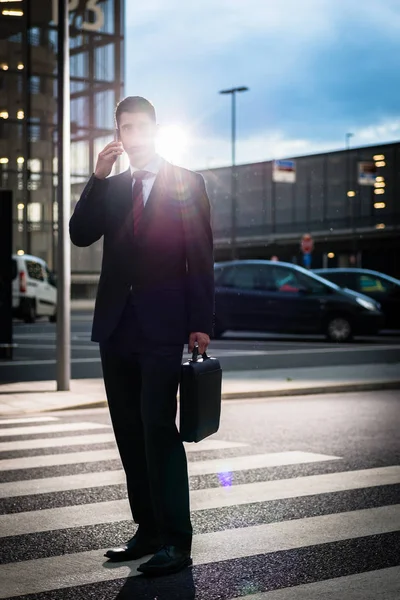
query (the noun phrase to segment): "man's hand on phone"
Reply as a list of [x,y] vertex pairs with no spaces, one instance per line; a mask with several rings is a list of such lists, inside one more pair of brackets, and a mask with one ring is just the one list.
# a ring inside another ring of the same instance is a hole
[[193,352],[194,347],[196,342],[198,343],[199,354],[203,354],[207,349],[210,342],[210,338],[207,334],[200,332],[192,332],[189,338],[188,349],[189,353]]
[[99,153],[94,174],[97,178],[103,179],[107,177],[110,173],[116,160],[123,152],[123,148],[121,142],[114,141],[110,143]]

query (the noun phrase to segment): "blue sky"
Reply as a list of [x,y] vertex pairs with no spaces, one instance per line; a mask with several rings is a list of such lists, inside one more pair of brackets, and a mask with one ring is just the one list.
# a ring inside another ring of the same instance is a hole
[[[142,95],[154,102],[164,138],[178,164],[197,169],[227,165],[230,161],[230,98],[217,94],[222,88],[245,85],[251,90],[237,96],[237,162],[243,163],[343,148],[346,132],[355,133],[351,143],[356,146],[394,141],[400,139],[400,0],[283,0],[205,0],[195,3],[188,0],[146,0],[145,4],[130,1],[126,3],[126,95]],[[187,141],[180,140],[182,131]]]

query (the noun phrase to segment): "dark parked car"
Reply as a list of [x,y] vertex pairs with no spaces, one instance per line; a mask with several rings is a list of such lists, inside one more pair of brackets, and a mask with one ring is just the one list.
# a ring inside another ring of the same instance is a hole
[[383,324],[383,316],[378,303],[360,294],[344,291],[334,284],[303,268],[289,263],[259,260],[246,260],[215,264],[215,276],[216,288],[214,337],[219,337],[227,330],[258,331],[288,333],[324,333],[331,341],[338,342],[350,341],[353,335],[376,334]]
[[372,298],[380,303],[385,317],[385,322],[384,327],[396,329],[400,329],[400,280],[372,270],[356,268],[334,268],[330,269],[318,269],[313,272],[333,282],[342,288],[348,288]]

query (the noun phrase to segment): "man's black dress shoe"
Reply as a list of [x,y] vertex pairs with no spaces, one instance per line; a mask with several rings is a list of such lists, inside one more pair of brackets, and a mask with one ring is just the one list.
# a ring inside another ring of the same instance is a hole
[[161,576],[176,573],[192,565],[192,560],[189,550],[184,550],[172,545],[163,545],[158,551],[150,560],[142,564],[138,567],[138,571],[142,572],[145,576]]
[[113,562],[120,562],[124,561],[135,560],[154,553],[161,547],[161,540],[155,536],[147,537],[144,535],[135,534],[127,543],[120,547],[114,548],[107,551],[104,556],[108,558]]

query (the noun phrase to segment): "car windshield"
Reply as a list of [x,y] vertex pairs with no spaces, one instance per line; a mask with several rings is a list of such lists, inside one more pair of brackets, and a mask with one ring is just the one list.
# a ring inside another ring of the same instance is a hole
[[[336,291],[341,290],[340,286],[339,286],[332,282],[300,266],[290,264],[290,267],[294,268],[296,272],[300,272],[306,276],[315,280],[327,287],[328,287]],[[221,273],[226,268],[233,265],[229,263],[225,264],[221,263],[220,264],[216,263],[214,266],[214,271],[216,275]],[[276,262],[275,265],[279,265],[280,264],[286,267],[289,265],[286,263],[282,263]],[[258,264],[256,263],[250,263],[253,264]]]

